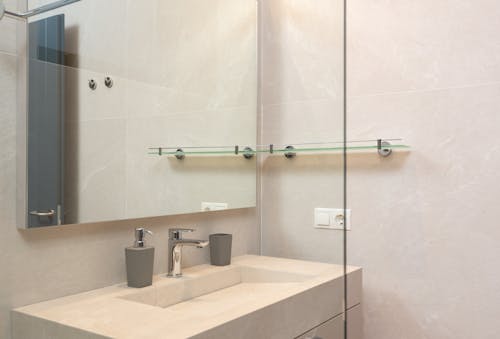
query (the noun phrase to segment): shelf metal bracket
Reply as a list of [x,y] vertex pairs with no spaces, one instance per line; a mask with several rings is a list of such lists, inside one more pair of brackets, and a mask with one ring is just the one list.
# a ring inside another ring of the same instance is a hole
[[176,151],[175,157],[179,160],[184,160],[185,158],[185,154],[183,149],[182,148],[178,148]]
[[250,147],[246,147],[244,148],[243,157],[246,159],[252,159],[254,156],[253,152],[254,152],[252,148]]
[[387,146],[391,146],[391,143],[387,141],[381,140],[383,139],[378,139],[377,142],[377,146],[378,154],[383,157],[387,157],[391,155],[392,153],[392,149],[389,147]]
[[296,157],[296,152],[292,152],[292,150],[296,149],[293,146],[290,145],[285,147],[286,150],[290,150],[290,152],[285,152],[284,155],[287,159],[291,159]]

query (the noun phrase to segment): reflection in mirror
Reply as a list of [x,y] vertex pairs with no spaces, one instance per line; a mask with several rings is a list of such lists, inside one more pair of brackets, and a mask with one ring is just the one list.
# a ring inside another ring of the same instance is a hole
[[65,114],[64,99],[64,45],[64,15],[60,14],[30,23],[28,29],[28,47],[29,55],[28,64],[29,74],[28,78],[27,149],[28,215],[28,224],[33,227],[60,224],[64,222],[63,188],[64,182],[63,172],[64,118]]
[[[18,30],[26,29],[28,39],[18,44],[18,51],[27,51],[30,57],[17,68],[18,81],[26,86],[18,86],[19,96],[25,96],[26,108],[18,107],[18,138],[19,173],[26,184],[21,185],[18,210],[19,227],[35,227],[62,224],[85,223],[226,209],[253,207],[256,203],[256,159],[232,156],[214,156],[190,155],[181,160],[173,156],[156,156],[148,153],[148,148],[162,146],[187,147],[213,145],[256,145],[257,61],[257,10],[255,0],[117,1],[84,0],[31,18],[25,23],[18,23]],[[47,4],[42,1],[29,1],[29,8]],[[23,77],[23,64],[28,74]]]

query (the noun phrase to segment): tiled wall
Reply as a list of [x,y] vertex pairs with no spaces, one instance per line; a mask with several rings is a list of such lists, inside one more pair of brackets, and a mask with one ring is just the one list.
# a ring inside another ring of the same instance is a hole
[[[192,227],[198,230],[192,237],[207,238],[210,233],[222,232],[233,233],[233,254],[260,253],[260,230],[255,208],[220,212],[124,221],[78,225],[23,231],[17,229],[15,220],[16,188],[16,104],[16,84],[15,25],[13,20],[5,19],[0,22],[0,125],[2,129],[0,140],[2,147],[0,154],[0,249],[0,338],[10,338],[10,310],[15,307],[89,290],[125,281],[124,247],[132,245],[134,228],[140,226],[149,227],[155,234],[151,242],[155,247],[155,273],[165,272],[167,268],[167,249],[168,227]],[[80,101],[82,111],[96,116],[88,116],[82,123],[81,133],[88,133],[95,139],[100,139],[95,147],[100,147],[103,137],[109,137],[119,122],[122,126],[127,122],[116,116],[125,105],[130,109],[130,114],[151,113],[144,105],[149,104],[159,111],[162,106],[156,106],[145,95],[148,78],[138,79],[132,92],[141,98],[135,105],[130,101],[115,108],[117,94],[129,100],[130,93],[124,94],[121,80],[127,78],[123,74],[117,79],[115,91],[105,96],[103,91],[90,93],[83,89],[88,76],[93,72],[101,79],[105,72],[118,73],[118,64],[107,64],[71,74],[83,82],[79,89],[87,95],[95,95],[87,101]],[[209,262],[209,249],[186,249],[185,266]],[[101,159],[110,174],[115,175],[116,164],[117,155],[110,151],[110,156]],[[112,1],[83,1],[87,4],[99,4],[99,10],[109,11]],[[99,191],[91,194],[109,194],[115,197],[121,193],[112,187],[105,186]],[[146,131],[146,123],[140,123],[138,117],[134,116],[134,122],[138,131]],[[114,146],[113,151],[120,152],[131,145],[122,144],[123,140]],[[119,40],[123,36],[123,31],[105,32]],[[143,197],[140,203],[149,203],[157,201],[157,197]],[[15,0],[6,1],[8,8],[15,8]],[[187,192],[175,191],[176,197],[185,197]],[[196,176],[197,172],[190,168],[190,177]],[[206,116],[215,110],[216,105],[212,105]],[[82,32],[82,41],[89,37]],[[145,57],[154,52],[145,50]],[[130,5],[144,2],[129,1]],[[199,121],[212,129],[203,119]],[[90,8],[88,13],[92,13],[97,8]],[[217,166],[210,164],[212,172]],[[94,14],[88,16],[98,20]],[[119,139],[115,134],[111,139]],[[252,116],[255,125],[255,112]],[[88,154],[93,153],[90,146]],[[253,184],[251,192],[255,193]],[[91,123],[98,120],[102,123]],[[111,111],[107,107],[116,109]]]
[[[364,268],[364,331],[366,339],[468,339],[473,338],[494,339],[499,337],[500,273],[495,269],[499,264],[500,253],[497,211],[500,198],[497,169],[500,165],[498,142],[500,95],[500,3],[491,0],[469,1],[366,1],[348,1],[348,139],[383,137],[403,137],[412,147],[411,153],[399,152],[384,160],[375,153],[350,154],[348,161],[348,204],[352,211],[352,229],[348,237],[348,262]],[[323,82],[308,82],[316,70],[330,71],[334,58],[319,60],[315,56],[318,50],[327,51],[333,30],[322,29],[324,20],[333,7],[331,0],[265,0],[265,40],[272,44],[263,66],[280,72],[264,74],[264,84],[280,84],[278,92],[306,102],[264,104],[264,139],[284,135],[287,140],[297,135],[336,136],[331,128],[337,107],[337,103],[308,101],[311,91],[319,96],[324,90]],[[263,175],[263,249],[266,253],[336,262],[340,248],[333,235],[314,238],[312,207],[336,207],[339,202],[340,162],[329,157],[312,157],[294,165],[282,160],[266,163]],[[287,38],[287,47],[280,44],[283,37]],[[313,72],[300,76],[300,69]],[[306,18],[315,18],[308,27]]]

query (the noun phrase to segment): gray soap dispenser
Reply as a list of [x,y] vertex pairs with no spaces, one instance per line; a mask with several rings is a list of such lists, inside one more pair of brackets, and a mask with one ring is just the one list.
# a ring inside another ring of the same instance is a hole
[[127,282],[129,287],[141,288],[152,285],[153,270],[154,262],[154,247],[146,246],[145,239],[146,234],[152,235],[152,232],[143,228],[135,228],[135,238],[134,245],[125,249],[126,260]]

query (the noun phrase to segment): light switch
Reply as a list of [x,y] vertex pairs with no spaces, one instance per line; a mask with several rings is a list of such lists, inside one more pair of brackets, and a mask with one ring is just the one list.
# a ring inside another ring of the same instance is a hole
[[330,226],[330,215],[327,210],[326,212],[321,209],[317,208],[319,209],[315,209],[315,225],[320,226]]

